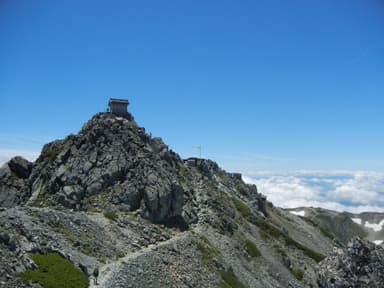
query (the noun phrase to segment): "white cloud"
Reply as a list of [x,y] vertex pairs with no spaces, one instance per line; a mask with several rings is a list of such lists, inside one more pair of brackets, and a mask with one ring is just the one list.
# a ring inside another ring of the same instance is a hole
[[26,150],[10,149],[6,149],[0,148],[0,166],[1,166],[8,161],[13,157],[17,156],[21,156],[25,158],[30,161],[34,161],[38,156],[40,153],[40,151],[34,150],[29,150],[31,151]]
[[299,171],[282,173],[263,171],[242,176],[246,182],[256,184],[260,193],[264,193],[274,205],[286,208],[307,207],[311,206],[340,211],[348,211],[354,213],[358,213],[366,211],[384,212],[384,173],[364,171],[312,171],[303,170]]

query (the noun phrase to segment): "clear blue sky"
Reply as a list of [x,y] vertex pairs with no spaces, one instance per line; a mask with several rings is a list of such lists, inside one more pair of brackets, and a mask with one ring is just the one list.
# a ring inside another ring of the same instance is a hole
[[333,0],[195,1],[108,1],[0,0],[0,151],[12,149],[28,151],[40,149],[44,142],[78,131],[83,123],[96,112],[105,110],[108,98],[128,98],[131,103],[129,108],[139,123],[155,136],[161,136],[171,148],[185,157],[196,154],[191,145],[199,144],[203,145],[203,156],[214,159],[225,168],[234,171],[314,169],[351,169],[384,171],[384,2],[380,0]]

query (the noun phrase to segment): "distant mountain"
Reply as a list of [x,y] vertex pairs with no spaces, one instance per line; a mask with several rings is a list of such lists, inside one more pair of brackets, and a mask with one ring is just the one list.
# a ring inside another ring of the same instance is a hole
[[384,213],[370,212],[365,212],[356,214],[345,212],[338,212],[320,208],[316,208],[300,207],[302,208],[286,209],[291,213],[301,217],[306,221],[312,223],[328,233],[335,239],[345,245],[354,237],[358,236],[371,242],[377,245],[384,243]]
[[[83,287],[265,287],[382,287],[383,279],[382,262],[383,248],[355,237],[348,248],[344,244],[354,235],[369,239],[366,229],[370,224],[382,220],[366,215],[347,215],[313,209],[301,217],[274,206],[258,191],[256,186],[244,183],[240,174],[225,172],[213,161],[196,158],[182,159],[167,147],[160,138],[153,138],[138,126],[130,114],[98,113],[83,126],[79,133],[45,145],[39,158],[33,164],[20,157],[14,158],[0,168],[0,287],[40,287]],[[360,265],[351,271],[353,277],[347,278],[345,265]],[[346,263],[339,263],[337,259],[345,259]],[[363,225],[356,224],[358,217]]]

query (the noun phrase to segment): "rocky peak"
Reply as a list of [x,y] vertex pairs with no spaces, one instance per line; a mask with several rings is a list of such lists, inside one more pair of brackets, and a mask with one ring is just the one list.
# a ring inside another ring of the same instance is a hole
[[[119,115],[111,113],[98,113],[85,123],[78,134],[68,136],[64,139],[54,141],[45,145],[39,158],[32,164],[18,157],[9,162],[4,178],[8,179],[12,174],[17,181],[13,184],[7,180],[2,181],[0,187],[5,187],[2,192],[4,200],[0,205],[9,207],[26,204],[41,207],[51,206],[80,210],[136,211],[142,216],[154,222],[163,223],[180,223],[184,226],[197,221],[196,183],[207,180],[220,186],[223,191],[238,191],[237,196],[247,201],[254,199],[259,204],[265,203],[265,198],[259,197],[256,186],[243,183],[240,173],[228,173],[219,168],[218,164],[210,160],[195,158],[190,158],[184,161],[164,144],[161,138],[154,138],[147,134],[144,128],[138,126],[130,112]],[[17,185],[17,189],[8,189],[13,185]]]
[[[1,182],[7,184],[6,192],[9,206],[23,204],[26,199],[31,206],[59,206],[79,210],[84,210],[96,208],[111,210],[123,210],[127,211],[140,210],[143,216],[155,222],[164,222],[176,217],[181,217],[185,192],[179,176],[179,168],[184,165],[180,157],[169,149],[160,138],[153,138],[145,132],[145,129],[137,125],[131,114],[117,115],[110,113],[98,113],[84,125],[78,135],[70,135],[64,139],[55,141],[45,145],[40,156],[33,165],[20,157],[16,157],[9,162],[7,168],[2,172],[3,178],[10,178],[11,173],[18,182],[18,187],[22,187],[24,191],[20,198],[20,189],[16,189],[12,194],[19,195],[17,201],[10,201],[9,194],[11,184],[8,180]],[[31,196],[29,200],[25,195]]]

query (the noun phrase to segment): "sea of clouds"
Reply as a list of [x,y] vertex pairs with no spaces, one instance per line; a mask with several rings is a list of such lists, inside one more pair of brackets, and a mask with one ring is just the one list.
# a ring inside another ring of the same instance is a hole
[[256,184],[259,192],[267,196],[267,199],[277,206],[285,208],[308,207],[319,207],[339,211],[346,211],[354,213],[358,213],[367,211],[374,212],[384,212],[384,173],[361,171],[295,171],[293,172],[259,172],[248,174],[244,174],[243,179],[248,183]]

